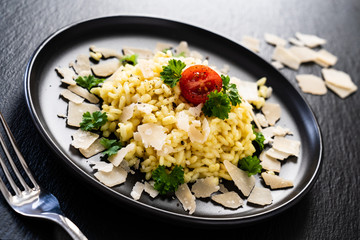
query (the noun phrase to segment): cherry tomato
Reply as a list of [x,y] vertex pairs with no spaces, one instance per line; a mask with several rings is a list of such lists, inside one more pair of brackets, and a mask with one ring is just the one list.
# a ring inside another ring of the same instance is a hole
[[221,91],[222,85],[222,80],[218,73],[217,73],[209,67],[204,65],[193,65],[183,71],[182,76],[180,79],[180,87],[182,96],[188,101],[194,104],[204,103],[207,99],[208,94],[214,90]]

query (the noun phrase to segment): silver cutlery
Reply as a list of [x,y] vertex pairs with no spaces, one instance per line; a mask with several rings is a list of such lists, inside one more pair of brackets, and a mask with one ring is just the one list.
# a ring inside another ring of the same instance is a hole
[[[0,142],[9,164],[6,164],[6,162],[0,154],[0,164],[4,174],[5,179],[9,183],[10,187],[8,188],[2,177],[0,175],[0,189],[4,197],[10,206],[18,213],[25,216],[47,219],[57,223],[74,239],[87,239],[86,237],[73,222],[63,215],[58,201],[54,195],[44,192],[37,183],[31,173],[22,155],[17,146],[14,138],[1,112],[0,113],[0,119],[6,133],[19,162],[24,170],[24,175],[26,175],[28,180],[33,186],[29,186],[26,181],[17,168],[3,137],[0,133]],[[15,175],[18,180],[18,185],[16,182],[12,175]],[[11,175],[11,168],[13,173]]]

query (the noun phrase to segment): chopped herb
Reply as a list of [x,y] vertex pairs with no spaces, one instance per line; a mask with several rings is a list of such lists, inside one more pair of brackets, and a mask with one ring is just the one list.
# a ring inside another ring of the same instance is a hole
[[89,76],[80,76],[75,80],[77,84],[81,86],[82,87],[87,88],[90,92],[90,89],[94,87],[99,85],[99,84],[104,82],[105,79],[101,79],[97,78],[92,75],[87,75]]
[[115,140],[108,139],[103,137],[104,138],[101,138],[100,142],[105,148],[106,149],[103,153],[103,154],[108,156],[109,158],[112,155],[116,154],[120,148],[121,149],[123,147],[122,142]]
[[248,176],[254,175],[258,173],[261,173],[262,167],[260,163],[260,161],[257,156],[249,156],[240,160],[238,163],[239,168],[243,170],[248,172]]
[[178,165],[177,164],[169,174],[164,166],[162,165],[156,168],[152,173],[152,177],[155,182],[154,187],[160,194],[165,195],[165,194],[174,192],[177,190],[178,186],[184,183],[184,171],[182,167]]
[[132,54],[134,55],[127,55],[125,56],[120,60],[122,64],[122,65],[126,66],[124,65],[129,64],[135,66],[137,64],[137,60],[138,56],[137,54]]
[[231,110],[230,101],[228,96],[222,92],[218,92],[216,89],[215,91],[211,92],[210,93],[207,100],[202,108],[202,110],[206,116],[210,117],[213,116],[217,117],[223,120],[228,118],[228,114]]
[[164,82],[166,84],[170,86],[171,87],[175,87],[178,81],[180,80],[182,71],[186,66],[186,64],[180,60],[170,59],[167,66],[163,66],[163,70],[164,71],[160,72],[161,78]]
[[88,112],[87,112],[83,114],[82,122],[80,123],[80,127],[81,129],[86,131],[97,130],[107,122],[107,116],[105,112],[103,114],[101,111],[97,111],[92,113]]

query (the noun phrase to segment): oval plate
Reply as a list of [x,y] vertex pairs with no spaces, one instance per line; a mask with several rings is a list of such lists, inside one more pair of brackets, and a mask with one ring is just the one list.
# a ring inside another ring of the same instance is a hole
[[[24,79],[26,100],[34,123],[44,139],[65,164],[95,189],[99,190],[123,204],[131,205],[136,209],[167,218],[204,225],[220,226],[248,223],[264,219],[274,215],[290,207],[305,195],[315,182],[321,165],[322,143],[320,131],[316,120],[310,108],[294,87],[288,82],[286,78],[267,62],[252,52],[232,41],[209,31],[190,25],[168,20],[148,17],[128,16],[114,16],[85,21],[64,28],[53,34],[42,43],[31,57],[26,70]],[[75,129],[66,127],[65,119],[59,118],[58,114],[66,114],[68,104],[58,96],[63,88],[54,67],[66,67],[71,62],[75,60],[78,54],[88,54],[90,45],[115,49],[120,51],[123,46],[154,49],[158,41],[171,43],[175,45],[182,41],[187,41],[191,49],[199,52],[209,58],[209,64],[220,68],[226,64],[230,66],[229,75],[248,81],[255,81],[262,77],[267,77],[267,85],[273,88],[273,96],[267,101],[281,104],[282,116],[277,125],[289,128],[295,133],[291,138],[301,140],[301,150],[298,158],[289,158],[282,167],[281,176],[294,181],[294,188],[272,191],[273,204],[263,207],[258,207],[244,202],[243,207],[235,210],[227,209],[212,202],[208,199],[197,200],[197,207],[195,213],[191,215],[184,211],[177,199],[158,197],[152,199],[147,194],[143,194],[139,201],[134,201],[130,195],[131,189],[136,181],[143,179],[143,174],[129,175],[126,183],[112,188],[106,187],[93,177],[94,170],[89,166],[89,160],[84,159],[77,150],[70,147],[71,136]]]

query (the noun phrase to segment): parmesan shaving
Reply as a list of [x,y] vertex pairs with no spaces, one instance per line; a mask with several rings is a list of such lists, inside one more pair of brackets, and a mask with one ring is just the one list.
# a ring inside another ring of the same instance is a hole
[[113,169],[113,165],[111,163],[107,163],[103,161],[91,161],[90,164],[93,164],[92,168],[102,172],[108,173],[112,171]]
[[71,145],[72,145],[76,148],[80,148],[87,149],[95,140],[99,138],[99,135],[88,131],[84,131],[81,129],[79,129],[72,135],[73,139]]
[[126,146],[127,147],[122,148],[115,154],[110,156],[108,159],[115,167],[119,166],[120,164],[128,153],[133,151],[135,149],[136,145],[133,143],[131,143]]
[[149,147],[150,146],[154,147],[155,150],[161,150],[165,142],[167,135],[164,131],[164,127],[160,125],[152,123],[144,123],[146,124],[138,125],[137,129],[141,137],[143,143],[145,147]]
[[271,59],[276,60],[280,62],[290,68],[295,69],[293,70],[298,70],[300,65],[301,61],[298,57],[289,50],[282,46],[276,46]]
[[300,151],[300,141],[288,139],[284,137],[279,136],[275,136],[273,144],[273,148],[276,150],[286,153],[296,156],[298,156]]
[[184,130],[185,132],[189,132],[190,125],[189,124],[189,118],[188,114],[184,111],[180,111],[182,112],[177,113],[176,118],[177,118],[177,122],[176,125],[180,130]]
[[68,109],[67,122],[68,125],[76,127],[80,127],[80,123],[82,120],[83,115],[85,112],[89,112],[92,113],[96,111],[99,111],[100,109],[99,107],[93,104],[86,103],[76,104],[71,101],[70,101],[68,105]]
[[76,82],[74,80],[76,76],[76,75],[72,69],[65,67],[67,68],[61,68],[55,67],[56,71],[60,74],[62,78],[61,81],[64,83],[71,85],[76,85]]
[[324,49],[321,49],[321,50],[317,52],[317,56],[315,60],[315,64],[316,63],[323,67],[329,67],[335,65],[338,59],[337,57]]
[[112,171],[110,172],[105,172],[99,171],[94,174],[94,175],[98,180],[104,184],[109,187],[114,187],[112,186],[118,185],[125,182],[127,177],[127,172],[123,169],[119,167],[114,167]]
[[153,53],[151,50],[142,48],[124,47],[123,50],[124,55],[132,55],[136,54],[138,55],[138,59],[148,59],[152,58],[154,54]]
[[116,72],[116,71],[121,65],[120,61],[116,60],[114,61],[108,61],[97,64],[92,66],[91,68],[94,74],[99,77],[107,77],[111,75]]
[[159,193],[154,187],[153,185],[148,182],[145,182],[145,186],[144,188],[145,192],[146,192],[151,196],[149,197],[155,198]]
[[265,33],[264,36],[266,42],[273,45],[278,46],[278,45],[281,46],[285,46],[287,42],[286,40],[273,34]]
[[267,188],[259,187],[255,186],[248,199],[248,202],[251,203],[258,205],[263,206],[271,204],[273,200],[272,198],[271,191]]
[[243,45],[250,50],[254,52],[257,52],[257,54],[260,50],[260,41],[257,39],[253,37],[247,36],[243,36],[241,43]]
[[305,46],[312,48],[319,46],[320,46],[326,43],[326,40],[318,37],[319,36],[304,34],[298,32],[295,34],[298,39],[302,42],[303,42]]
[[353,83],[350,77],[347,73],[337,70],[333,69],[329,69],[323,68],[322,71],[323,76],[326,82],[341,88],[345,88],[344,89],[356,91],[357,90],[357,86]]
[[233,191],[232,191],[224,193],[215,195],[214,194],[211,198],[212,200],[224,206],[225,207],[233,209],[236,209],[242,206],[243,202],[243,201],[237,193]]
[[265,153],[268,156],[274,158],[278,160],[283,160],[287,158],[291,155],[290,153],[286,153],[281,151],[279,151],[273,148],[268,149]]
[[76,59],[76,62],[72,62],[68,65],[73,68],[78,75],[83,76],[87,76],[91,74],[90,63],[89,57],[86,55],[80,54],[82,55],[78,55]]
[[93,94],[88,91],[88,90],[77,85],[70,85],[66,88],[72,92],[88,100],[89,102],[94,103],[98,103],[99,101],[99,99]]
[[139,182],[136,182],[132,189],[131,193],[130,194],[133,198],[135,200],[139,200],[144,189],[145,185],[142,183],[138,181]]
[[89,158],[105,150],[105,147],[100,143],[101,139],[96,139],[89,147],[85,149],[81,148],[79,148],[80,153],[84,156],[84,157]]
[[243,81],[237,78],[233,77],[231,79],[230,77],[230,82],[235,84],[238,90],[239,95],[245,100],[248,101],[256,101],[259,99],[257,87],[257,83],[255,82]]
[[291,187],[293,186],[293,182],[290,180],[285,179],[273,174],[268,173],[264,172],[261,175],[264,180],[266,185],[270,186],[271,189],[275,189]]
[[121,59],[123,57],[122,54],[113,49],[97,47],[93,45],[91,45],[90,48],[91,51],[95,53],[101,53],[102,57],[106,58],[115,57]]
[[185,211],[189,210],[189,214],[193,214],[196,208],[195,196],[193,195],[192,194],[187,184],[185,183],[181,185],[180,185],[175,193],[176,196],[182,205]]
[[300,87],[302,91],[306,93],[310,93],[316,95],[323,95],[327,93],[327,89],[324,81],[320,78],[314,75],[310,74],[302,74],[296,76],[296,80],[297,80]]
[[279,173],[281,168],[281,162],[274,158],[269,156],[263,151],[260,155],[259,158],[261,162],[262,163],[260,163],[263,169],[270,171],[277,172]]
[[281,109],[279,104],[266,102],[265,103],[261,110],[266,118],[269,124],[269,125],[273,126],[279,120],[281,116]]
[[218,179],[212,176],[201,179],[197,179],[196,181],[193,185],[191,189],[191,190],[194,194],[196,198],[203,198],[210,197],[211,194],[219,190],[220,188],[218,185]]
[[300,61],[302,63],[308,62],[312,62],[316,60],[318,56],[318,53],[315,51],[307,47],[304,47],[294,46],[290,48],[289,47],[289,51],[295,55]]
[[83,102],[84,100],[85,99],[72,92],[67,89],[63,89],[60,94],[62,96],[70,101],[75,102],[73,103],[79,104]]
[[190,141],[195,142],[204,143],[207,139],[210,133],[210,129],[209,124],[206,118],[204,118],[202,122],[202,131],[198,130],[195,126],[196,126],[195,124],[191,124],[189,128],[189,135]]
[[255,184],[255,177],[253,176],[248,176],[247,172],[244,171],[240,169],[236,166],[227,160],[224,160],[224,165],[230,176],[234,182],[236,186],[237,186],[244,196],[248,197]]

